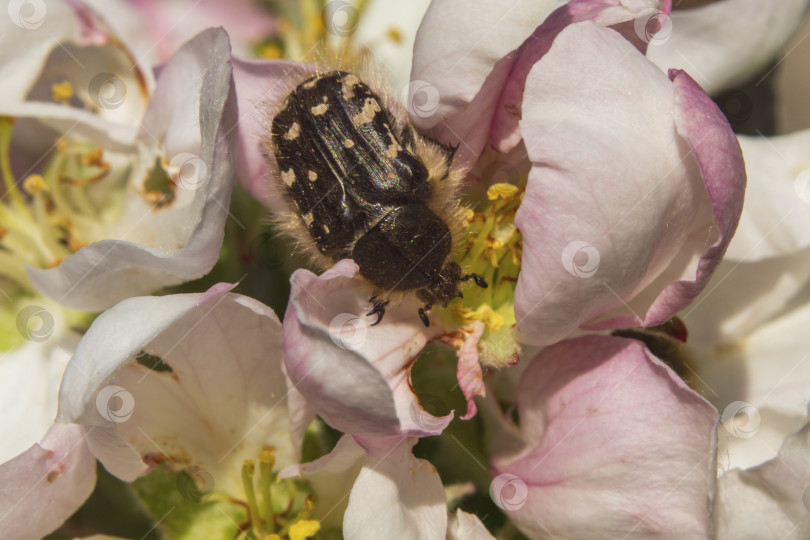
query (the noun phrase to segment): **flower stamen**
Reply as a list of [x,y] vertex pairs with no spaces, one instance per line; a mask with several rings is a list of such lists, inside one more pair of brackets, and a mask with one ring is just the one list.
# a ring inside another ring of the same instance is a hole
[[463,324],[476,320],[484,322],[486,328],[479,344],[479,355],[483,364],[495,367],[502,367],[516,361],[519,347],[510,334],[516,322],[514,312],[514,293],[522,255],[522,236],[514,223],[515,215],[523,196],[523,190],[515,185],[501,183],[492,185],[487,191],[488,204],[482,212],[467,211],[467,219],[469,235],[468,247],[459,262],[466,272],[475,273],[483,277],[490,286],[486,289],[472,288],[465,289],[463,300],[452,307],[451,311],[455,318]]

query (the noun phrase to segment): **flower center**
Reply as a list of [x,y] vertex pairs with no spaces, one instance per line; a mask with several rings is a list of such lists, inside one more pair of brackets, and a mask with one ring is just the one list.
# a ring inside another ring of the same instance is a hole
[[258,463],[259,474],[256,479],[256,462],[252,460],[245,460],[241,473],[246,499],[249,510],[249,521],[248,530],[252,530],[257,538],[276,540],[302,540],[316,534],[320,529],[320,521],[310,518],[314,505],[314,498],[307,490],[305,484],[291,480],[280,481],[273,469],[275,461],[273,451],[265,449],[260,453]]
[[478,287],[466,287],[462,301],[451,304],[451,310],[456,320],[464,324],[477,320],[482,321],[486,328],[479,344],[480,362],[492,367],[503,367],[516,361],[519,348],[512,336],[512,329],[516,322],[514,311],[514,293],[521,264],[522,250],[522,236],[514,223],[515,215],[523,197],[524,190],[512,184],[500,183],[491,186],[487,191],[488,203],[482,212],[468,211],[468,243],[459,262],[465,272],[475,273],[483,277],[489,285],[486,289]]
[[[26,289],[30,289],[24,265],[40,268],[54,268],[66,257],[86,244],[92,230],[109,223],[110,217],[120,212],[123,189],[116,190],[112,199],[96,187],[109,176],[110,164],[105,160],[102,149],[86,143],[62,139],[55,145],[42,174],[31,174],[18,181],[12,171],[10,158],[11,138],[14,119],[0,116],[0,173],[3,178],[4,193],[0,205],[0,276],[10,279]],[[62,98],[70,93],[68,87],[57,90]]]
[[381,28],[378,34],[361,47],[354,40],[356,31],[369,3],[367,0],[352,3],[346,2],[324,2],[324,0],[300,0],[296,2],[282,2],[273,4],[278,29],[276,36],[257,44],[254,49],[257,56],[272,59],[286,58],[300,61],[312,59],[312,52],[316,51],[316,56],[328,50],[336,51],[347,62],[360,59],[374,48],[387,44],[401,44],[404,39],[402,31],[395,27]]

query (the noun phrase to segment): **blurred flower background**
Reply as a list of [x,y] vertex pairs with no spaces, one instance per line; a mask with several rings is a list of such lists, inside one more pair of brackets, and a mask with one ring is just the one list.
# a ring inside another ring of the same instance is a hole
[[[256,539],[787,538],[810,538],[810,153],[809,0],[537,0],[530,2],[467,0],[154,0],[9,0],[0,23],[0,386],[0,538]],[[266,136],[278,106],[303,79],[336,66],[356,72],[384,94],[394,116],[440,144],[456,147],[454,165],[465,171],[461,191],[465,226],[454,260],[487,280],[489,288],[464,287],[464,298],[432,311],[428,329],[420,323],[415,299],[391,305],[380,325],[370,326],[370,291],[349,259],[317,274],[298,243],[281,234],[280,220],[292,220]]]

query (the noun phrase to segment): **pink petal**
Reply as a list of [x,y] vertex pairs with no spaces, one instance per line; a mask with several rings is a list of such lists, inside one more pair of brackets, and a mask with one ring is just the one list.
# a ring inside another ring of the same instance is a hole
[[371,308],[369,302],[370,290],[354,278],[358,268],[351,260],[343,260],[320,277],[306,270],[297,270],[291,278],[292,288],[283,329],[284,358],[288,375],[299,392],[312,404],[319,415],[332,426],[346,433],[376,436],[408,435],[421,436],[440,434],[452,418],[452,414],[438,419],[422,409],[410,385],[410,367],[424,346],[431,338],[444,333],[436,319],[427,330],[418,321],[415,303],[409,302],[388,309],[382,322],[374,327],[365,315]]
[[701,256],[694,279],[682,280],[669,284],[650,307],[644,325],[652,326],[663,323],[680,310],[691,304],[704,288],[726,251],[741,216],[746,182],[746,175],[740,147],[724,116],[692,78],[681,70],[671,70],[669,75],[675,89],[675,121],[678,132],[689,144],[704,180],[707,192],[712,202],[712,208],[719,236],[715,241]]
[[5,540],[25,540],[42,537],[56,529],[81,506],[93,490],[96,480],[96,463],[84,442],[85,433],[81,426],[57,424],[51,428],[40,443],[35,445],[15,458],[0,465],[0,526]]
[[460,387],[467,401],[467,410],[461,420],[467,420],[473,417],[478,412],[474,400],[475,396],[485,396],[486,392],[481,365],[479,362],[478,343],[485,329],[485,325],[480,321],[473,321],[472,328],[462,328],[453,333],[440,339],[458,349],[457,379]]
[[560,535],[567,538],[622,538],[632,536],[656,537],[676,533],[683,538],[706,538],[711,530],[710,504],[715,482],[716,411],[641,344],[631,340],[602,336],[592,336],[566,341],[547,348],[536,357],[522,377],[518,397],[518,409],[526,448],[517,455],[497,458],[492,465],[496,475],[490,493],[514,523],[530,537]]
[[186,41],[207,28],[222,26],[229,34],[234,44],[234,53],[241,55],[251,55],[253,45],[270,36],[275,29],[274,19],[270,11],[250,0],[237,0],[225,3],[215,0],[85,0],[103,15],[134,50],[138,58],[148,58],[155,64],[165,62]]
[[[490,136],[491,144],[500,152],[508,152],[518,144],[522,137],[519,128],[523,98],[527,77],[534,64],[547,53],[557,35],[567,26],[572,23],[590,20],[602,26],[610,26],[634,20],[640,13],[651,10],[651,6],[657,2],[640,1],[629,7],[622,4],[617,0],[573,0],[552,13],[514,53],[512,67],[495,107]],[[626,26],[627,36],[641,48],[647,43],[637,38],[635,25]]]
[[[673,83],[618,33],[587,22],[571,25],[561,32],[550,51],[536,64],[529,75],[520,126],[533,165],[524,201],[515,219],[524,237],[523,267],[516,290],[516,314],[523,341],[538,345],[553,343],[579,327],[607,328],[663,322],[695,297],[723,254],[740,213],[744,184],[743,164],[735,136],[707,97],[700,98],[679,76]],[[684,94],[689,96],[688,109],[694,116],[691,122],[684,121]]]
[[461,144],[457,154],[463,162],[473,163],[486,144],[492,115],[503,85],[510,72],[514,58],[508,54],[518,47],[556,7],[556,0],[537,0],[530,2],[510,2],[506,0],[440,0],[431,2],[416,37],[408,103],[412,121],[421,129],[428,130],[438,139],[452,144]]
[[268,207],[277,211],[285,209],[274,190],[273,174],[276,167],[274,156],[264,146],[263,141],[269,131],[274,106],[278,106],[303,78],[314,72],[314,66],[285,60],[247,60],[234,57],[232,60],[239,113],[238,143],[235,156],[238,179],[251,195]]

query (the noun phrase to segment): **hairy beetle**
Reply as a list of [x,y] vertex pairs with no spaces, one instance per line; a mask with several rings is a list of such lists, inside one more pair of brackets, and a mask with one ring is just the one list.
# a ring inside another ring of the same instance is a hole
[[397,104],[389,105],[365,83],[347,71],[331,71],[310,77],[296,86],[275,115],[270,132],[269,144],[278,164],[278,177],[290,203],[291,219],[305,226],[314,243],[308,250],[324,267],[344,258],[351,258],[359,265],[359,274],[373,286],[372,308],[367,315],[378,315],[374,325],[380,322],[392,297],[400,293],[414,293],[424,304],[417,312],[425,326],[430,325],[427,313],[436,303],[445,306],[456,297],[461,297],[460,284],[472,278],[481,288],[488,285],[476,274],[464,275],[459,265],[450,259],[455,245],[463,235],[463,209],[457,201],[457,185],[463,173],[451,167],[454,150],[420,135],[409,122],[405,113],[396,117]]

